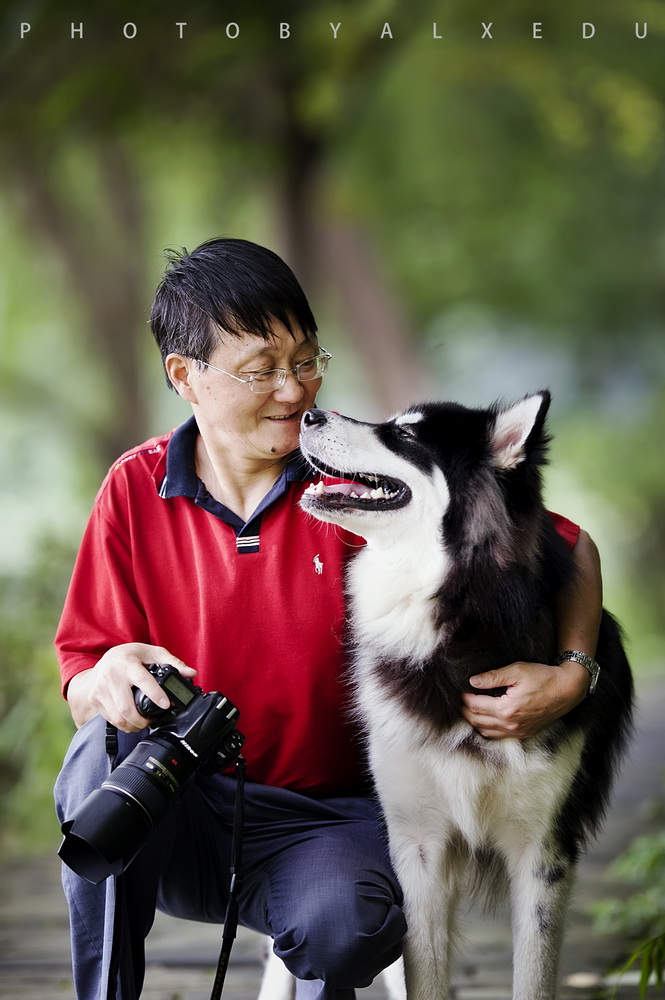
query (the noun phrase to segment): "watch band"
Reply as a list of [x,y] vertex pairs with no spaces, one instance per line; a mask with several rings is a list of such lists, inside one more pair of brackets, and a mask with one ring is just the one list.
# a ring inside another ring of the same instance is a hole
[[558,656],[556,663],[557,666],[567,661],[573,661],[582,665],[589,673],[591,678],[588,692],[589,696],[595,692],[600,674],[600,666],[594,659],[581,651],[571,650],[567,650]]

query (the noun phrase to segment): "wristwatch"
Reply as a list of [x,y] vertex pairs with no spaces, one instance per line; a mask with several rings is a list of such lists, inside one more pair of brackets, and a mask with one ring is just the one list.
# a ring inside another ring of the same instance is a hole
[[573,661],[582,665],[589,673],[591,678],[589,688],[587,692],[589,696],[595,692],[598,682],[600,674],[600,666],[593,658],[582,652],[573,650],[567,650],[558,656],[556,663],[557,666],[567,661]]

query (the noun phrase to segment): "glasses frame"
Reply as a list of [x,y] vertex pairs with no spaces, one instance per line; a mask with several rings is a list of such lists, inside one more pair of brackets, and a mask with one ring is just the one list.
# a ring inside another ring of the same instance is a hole
[[[281,368],[269,369],[244,377],[239,376],[199,359],[184,355],[189,359],[230,377],[237,381],[248,385],[253,394],[266,394],[277,391],[284,386],[288,374],[291,373],[301,383],[315,380],[324,376],[325,372],[308,379],[301,379],[299,373],[300,367],[318,358],[322,358],[328,361],[332,358],[331,354],[324,349],[320,349],[319,353],[313,357],[304,359],[293,367],[288,369]],[[277,385],[269,389],[263,389],[255,388],[255,379],[259,376],[265,376],[274,373],[279,373]]]

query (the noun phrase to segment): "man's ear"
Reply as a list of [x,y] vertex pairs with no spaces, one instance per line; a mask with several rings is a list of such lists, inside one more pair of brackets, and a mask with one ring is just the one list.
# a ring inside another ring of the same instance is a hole
[[551,397],[547,389],[539,393],[525,398],[518,403],[498,413],[490,432],[490,449],[494,466],[503,469],[513,469],[527,457],[527,446],[537,443],[541,438],[546,414],[549,408]]
[[195,391],[191,384],[190,377],[190,373],[195,362],[188,358],[177,353],[171,353],[166,358],[164,363],[166,372],[169,379],[174,388],[182,398],[192,403],[197,403],[197,396]]

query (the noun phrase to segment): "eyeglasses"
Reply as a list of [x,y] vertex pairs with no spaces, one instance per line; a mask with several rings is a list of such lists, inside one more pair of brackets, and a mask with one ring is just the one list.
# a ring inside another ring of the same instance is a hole
[[238,376],[224,370],[199,359],[194,358],[190,359],[248,385],[251,391],[257,394],[268,393],[278,390],[284,386],[288,374],[292,372],[299,382],[311,381],[322,377],[328,371],[328,363],[332,355],[323,349],[319,354],[311,358],[306,359],[289,369],[278,368],[255,373],[245,377]]

